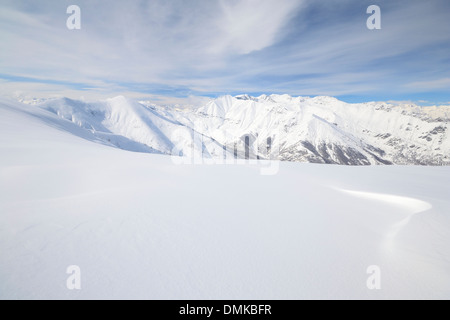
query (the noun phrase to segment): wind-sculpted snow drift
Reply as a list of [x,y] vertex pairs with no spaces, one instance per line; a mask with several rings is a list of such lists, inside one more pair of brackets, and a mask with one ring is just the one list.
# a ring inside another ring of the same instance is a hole
[[128,150],[191,157],[195,155],[209,159],[217,159],[227,157],[280,160],[286,161],[351,165],[392,164],[436,165],[450,165],[449,117],[450,107],[420,107],[413,105],[396,105],[375,102],[360,104],[348,104],[331,97],[292,97],[285,95],[260,96],[256,98],[245,95],[236,97],[226,96],[211,100],[203,106],[160,106],[147,102],[137,102],[122,97],[96,102],[86,102],[67,99],[53,99],[28,108],[43,108],[63,119],[74,123],[100,142]]

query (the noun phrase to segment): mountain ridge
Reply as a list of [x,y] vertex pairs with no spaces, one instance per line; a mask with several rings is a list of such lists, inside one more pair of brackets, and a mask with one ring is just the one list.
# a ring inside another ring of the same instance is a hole
[[228,96],[212,99],[205,104],[196,106],[161,106],[148,101],[137,101],[120,96],[102,101],[87,102],[63,98],[38,101],[28,106],[29,111],[35,108],[52,113],[62,121],[69,121],[87,131],[106,144],[130,151],[157,153],[190,157],[199,156],[210,159],[227,157],[269,159],[286,161],[352,165],[450,165],[449,115],[450,107],[422,107],[412,104],[393,104],[385,102],[376,102],[349,104],[332,97],[294,97],[287,95],[262,95],[258,97],[248,95]]

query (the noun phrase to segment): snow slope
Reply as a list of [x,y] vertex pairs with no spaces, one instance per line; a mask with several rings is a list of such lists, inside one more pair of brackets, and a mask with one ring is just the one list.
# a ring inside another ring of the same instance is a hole
[[[62,121],[58,115],[45,110],[2,100],[0,109],[0,299],[82,299],[105,298],[172,299],[252,299],[351,298],[373,299],[392,298],[450,298],[450,232],[449,167],[412,167],[390,166],[354,167],[291,163],[282,163],[278,175],[262,176],[257,165],[211,166],[174,165],[170,157],[154,154],[128,152],[97,143],[95,130],[86,130],[75,121]],[[77,264],[81,269],[81,290],[68,291],[66,268]],[[381,290],[368,290],[366,269],[374,264],[381,268]],[[142,138],[152,127],[142,127]],[[136,115],[136,127],[142,125]]]
[[107,145],[112,145],[125,150],[140,152],[157,153],[169,155],[175,154],[190,157],[199,154],[206,158],[211,158],[215,153],[223,157],[223,147],[209,137],[197,138],[200,134],[186,125],[171,119],[171,115],[164,113],[162,109],[156,110],[132,100],[120,96],[106,101],[88,102],[78,101],[65,98],[49,100],[38,104],[39,108],[49,111],[63,120],[62,123],[71,122],[84,129]]

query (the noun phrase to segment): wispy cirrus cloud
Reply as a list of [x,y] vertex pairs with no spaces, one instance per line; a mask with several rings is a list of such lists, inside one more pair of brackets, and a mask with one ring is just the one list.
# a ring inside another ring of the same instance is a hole
[[300,0],[285,0],[281,3],[277,3],[272,0],[249,0],[245,1],[235,0],[219,0],[220,9],[219,12],[221,13],[216,21],[219,33],[217,35],[215,43],[211,47],[211,52],[227,52],[239,54],[248,54],[254,51],[258,51],[270,46],[277,41],[277,36],[283,36],[279,33],[295,15],[304,2]]
[[450,87],[450,78],[442,78],[444,79],[440,79],[428,81],[421,81],[410,83],[406,85],[407,87],[430,90],[439,89],[444,89],[442,88],[449,89]]
[[[447,80],[450,76],[450,21],[447,14],[450,10],[450,3],[445,0],[432,0],[425,2],[417,0],[379,1],[344,0],[340,1],[280,0],[154,0],[108,1],[104,0],[48,1],[3,0],[0,6],[0,37],[2,41],[0,53],[0,77],[26,91],[27,86],[34,91],[46,83],[54,89],[62,87],[74,92],[98,91],[103,94],[114,94],[120,92],[136,92],[143,95],[162,94],[178,96],[201,95],[217,95],[225,93],[287,93],[297,95],[310,95],[325,94],[364,100],[378,99],[415,100],[421,99],[447,101],[450,97]],[[66,28],[66,8],[75,2],[82,9],[82,30],[71,31]],[[382,9],[382,30],[370,31],[366,28],[366,7],[377,3]]]

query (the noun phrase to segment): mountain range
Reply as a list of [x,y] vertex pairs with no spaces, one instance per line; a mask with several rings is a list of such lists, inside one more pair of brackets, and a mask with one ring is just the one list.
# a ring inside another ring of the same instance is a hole
[[148,101],[135,101],[121,96],[106,100],[91,102],[61,98],[30,102],[24,101],[23,109],[32,113],[38,111],[53,125],[89,140],[131,151],[181,156],[190,158],[221,159],[226,158],[280,160],[284,161],[352,165],[450,165],[450,150],[449,127],[450,106],[432,107],[422,107],[412,104],[377,102],[350,104],[331,97],[293,97],[286,95],[264,95],[257,97],[242,95],[238,96],[224,96],[210,100],[202,105],[158,105]]

